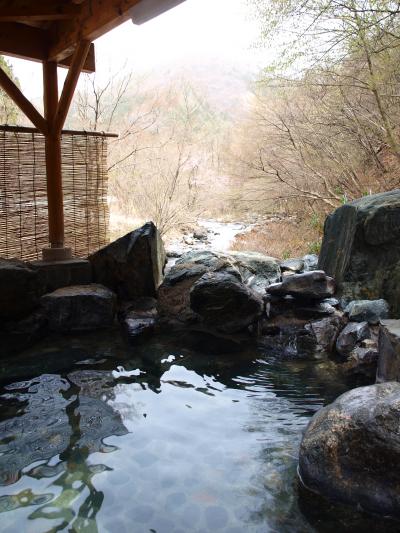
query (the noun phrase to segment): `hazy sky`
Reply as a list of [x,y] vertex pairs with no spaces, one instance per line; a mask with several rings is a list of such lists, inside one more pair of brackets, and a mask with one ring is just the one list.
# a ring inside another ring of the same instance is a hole
[[[183,4],[141,26],[136,26],[129,21],[96,41],[97,72],[99,76],[105,76],[111,70],[115,72],[124,65],[137,71],[152,70],[168,66],[200,62],[205,63],[212,60],[226,61],[238,66],[255,67],[261,63],[261,56],[265,60],[266,51],[261,52],[251,48],[258,36],[258,26],[250,15],[246,0],[187,0]],[[10,59],[26,95],[31,98],[36,98],[42,95],[42,76],[41,65],[17,59]],[[59,69],[60,86],[67,71]]]

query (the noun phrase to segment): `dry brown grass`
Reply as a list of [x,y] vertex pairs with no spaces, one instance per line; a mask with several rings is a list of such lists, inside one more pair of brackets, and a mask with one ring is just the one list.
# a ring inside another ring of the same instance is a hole
[[238,236],[232,246],[232,250],[245,251],[254,251],[282,259],[298,257],[311,253],[319,253],[322,235],[322,231],[321,224],[317,221],[314,223],[307,223],[303,221],[289,220],[267,222],[264,226],[259,226],[248,232]]

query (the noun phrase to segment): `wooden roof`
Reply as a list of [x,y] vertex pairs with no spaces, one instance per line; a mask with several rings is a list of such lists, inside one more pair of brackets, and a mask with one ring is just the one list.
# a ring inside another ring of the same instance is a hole
[[[122,23],[137,15],[138,23],[145,21],[180,3],[185,0],[0,0],[0,53],[6,55],[37,61],[52,61],[63,67],[70,67],[73,53],[81,41],[93,41]],[[83,70],[87,72],[95,72],[95,60],[94,47],[92,43]]]

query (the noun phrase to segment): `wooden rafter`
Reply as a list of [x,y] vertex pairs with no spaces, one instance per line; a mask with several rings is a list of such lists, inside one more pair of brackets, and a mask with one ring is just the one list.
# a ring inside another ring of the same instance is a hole
[[[0,53],[16,57],[33,60],[39,62],[48,60],[49,38],[49,32],[40,28],[32,27],[16,22],[2,22],[0,25]],[[95,56],[94,45],[92,45],[89,51],[83,70],[85,72],[95,72]],[[71,63],[72,59],[71,55],[58,63],[60,67],[68,68]]]
[[51,29],[51,43],[49,53],[49,59],[53,61],[60,61],[72,54],[76,43],[81,39],[93,41],[114,28],[131,18],[131,9],[141,0],[90,0],[82,3],[79,15],[72,20],[54,23]]
[[78,45],[74,54],[72,61],[63,89],[58,106],[54,124],[54,132],[61,132],[66,119],[78,80],[80,74],[91,44],[89,41],[81,41]]
[[0,0],[0,21],[14,21],[18,20],[31,21],[38,21],[42,20],[49,21],[70,19],[78,15],[80,8],[79,6],[70,2],[50,0],[42,0],[33,2],[29,0]]
[[46,136],[48,129],[46,121],[31,103],[22,93],[18,87],[9,77],[1,67],[0,70],[0,86],[8,95],[39,130]]

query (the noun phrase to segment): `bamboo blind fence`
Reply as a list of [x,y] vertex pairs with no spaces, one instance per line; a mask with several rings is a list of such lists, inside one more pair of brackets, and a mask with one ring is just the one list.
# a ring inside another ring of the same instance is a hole
[[[0,257],[34,260],[41,259],[41,250],[48,245],[48,221],[46,184],[45,141],[44,136],[32,128],[0,126]],[[63,131],[62,140],[62,166],[64,199],[65,245],[71,247],[75,257],[84,257],[108,243],[108,228],[109,216],[107,198],[108,187],[107,164],[107,138],[114,135],[92,132]]]

